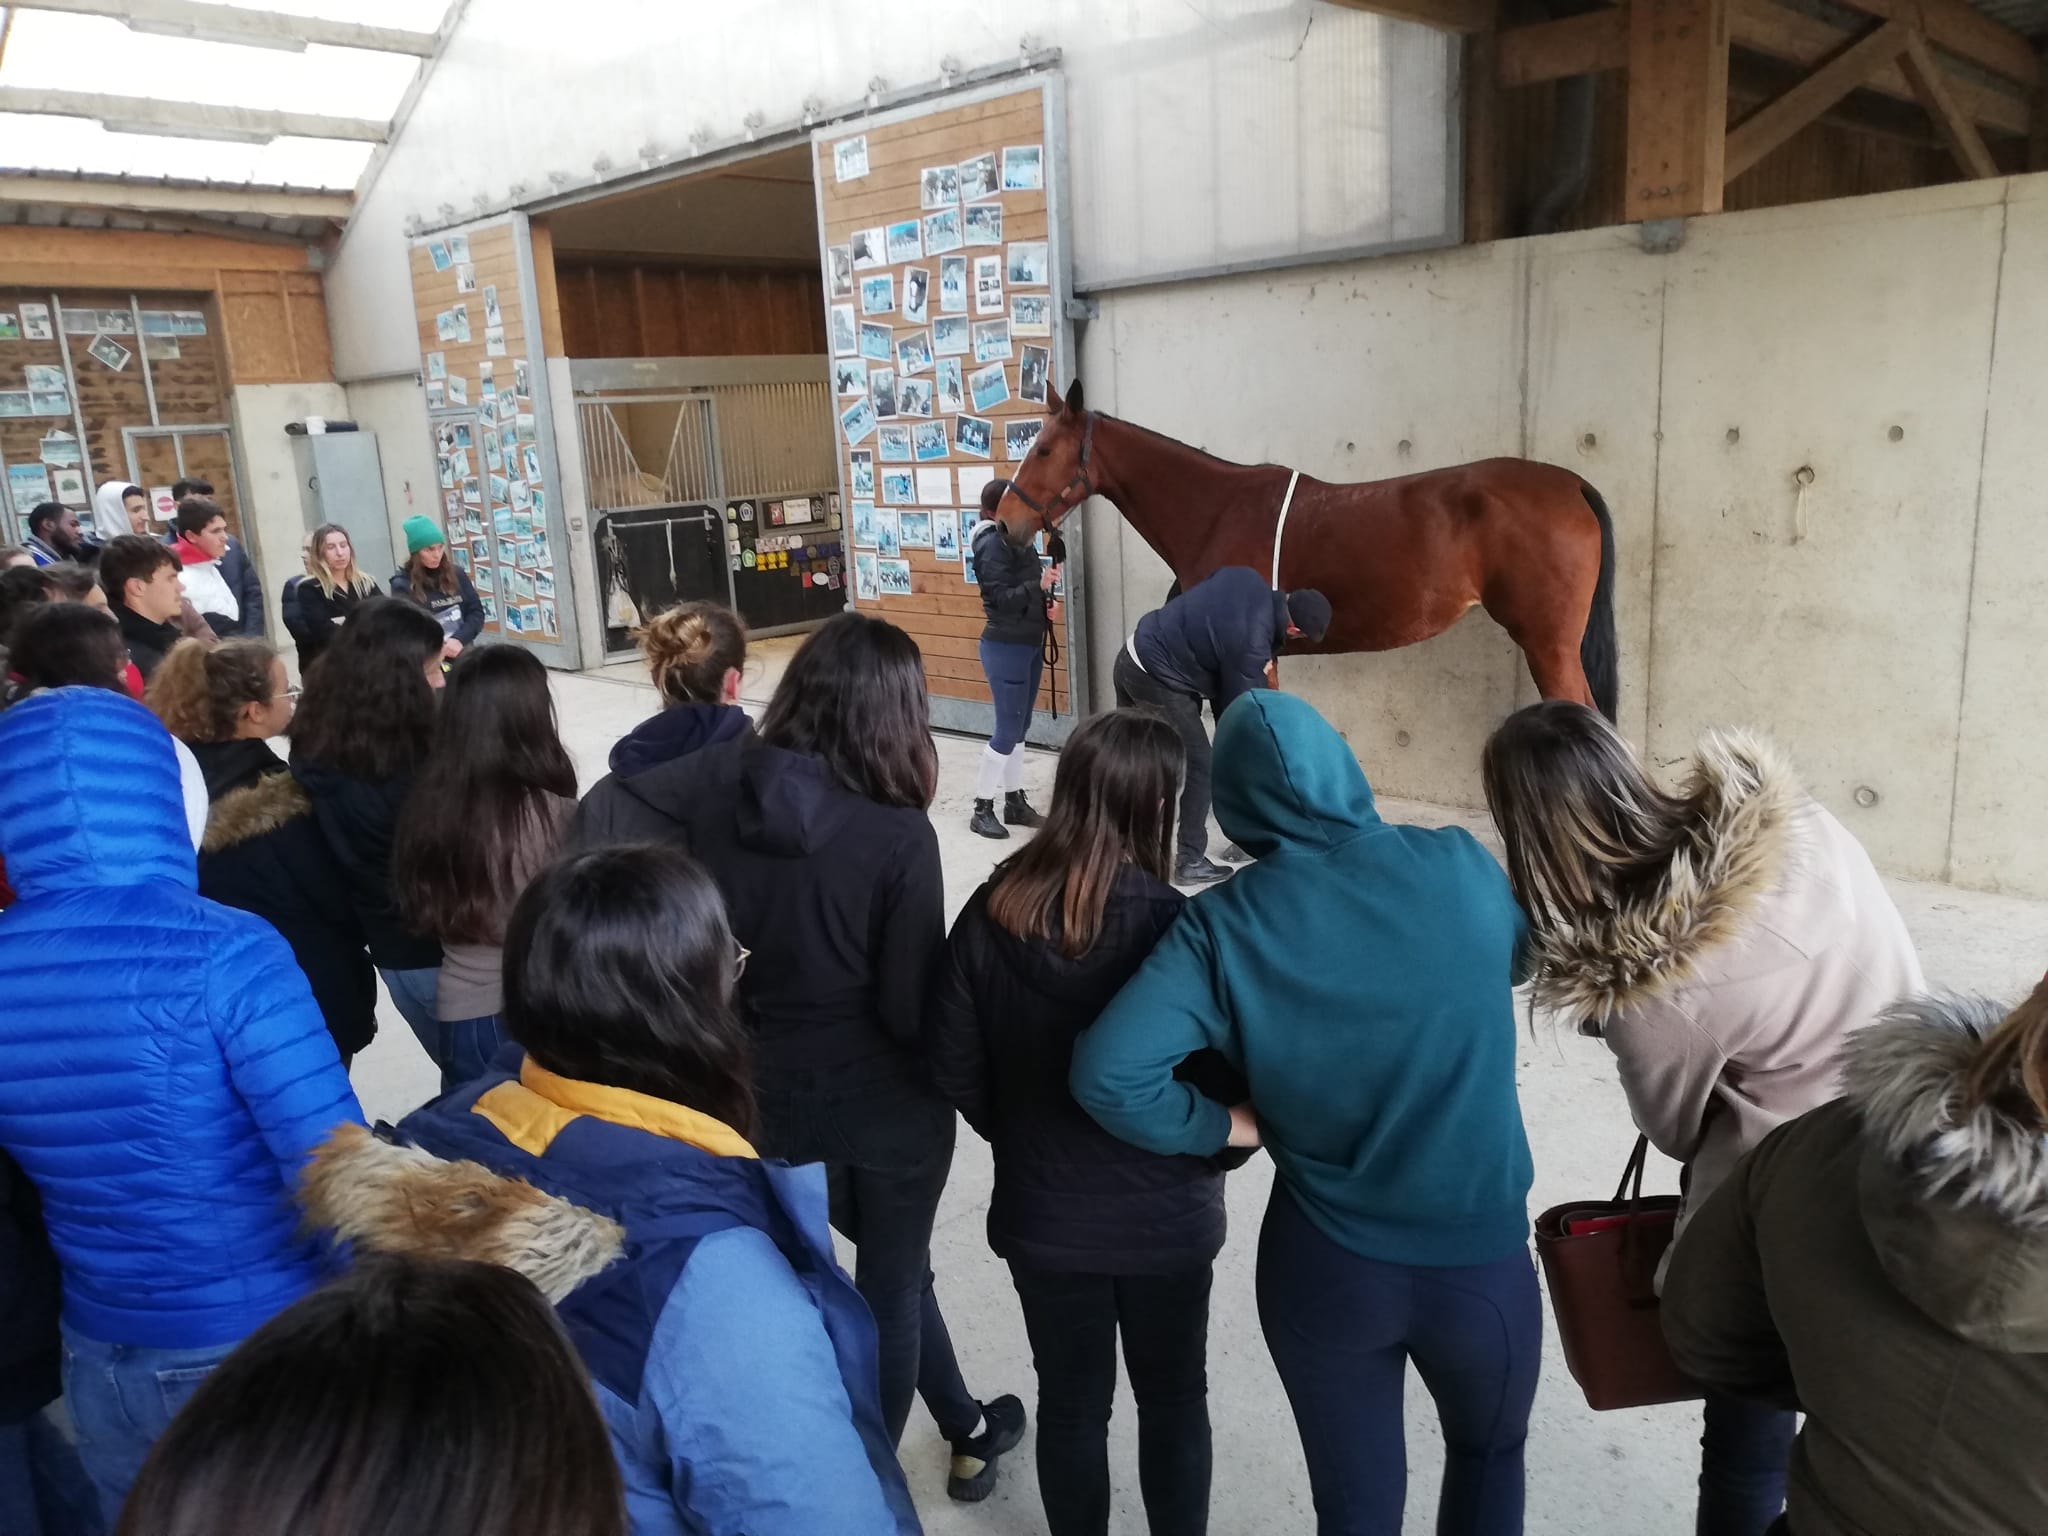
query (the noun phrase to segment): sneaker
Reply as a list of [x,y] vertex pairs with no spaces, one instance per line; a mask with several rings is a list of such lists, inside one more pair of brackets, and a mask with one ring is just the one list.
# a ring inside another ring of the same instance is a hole
[[1003,824],[1031,829],[1041,827],[1044,823],[1044,817],[1030,805],[1024,791],[1007,791],[1002,816]]
[[984,1501],[995,1489],[1000,1457],[1020,1444],[1025,1428],[1025,1410],[1017,1396],[1007,1394],[982,1405],[983,1425],[980,1433],[968,1439],[952,1442],[952,1457],[947,1489],[950,1498],[969,1503]]
[[1007,840],[1010,835],[1002,822],[996,818],[993,799],[977,799],[974,803],[974,810],[970,823],[970,830],[977,835],[994,840]]
[[1204,855],[1190,860],[1181,860],[1175,865],[1174,884],[1181,886],[1212,884],[1230,877],[1233,871],[1210,860]]

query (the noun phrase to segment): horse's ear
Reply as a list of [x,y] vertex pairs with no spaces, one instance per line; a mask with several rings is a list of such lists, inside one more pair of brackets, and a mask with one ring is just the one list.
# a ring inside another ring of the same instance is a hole
[[1058,417],[1064,412],[1065,406],[1062,396],[1048,378],[1047,385],[1047,405],[1048,413],[1054,417]]
[[1085,412],[1082,383],[1078,377],[1073,381],[1065,398],[1065,410],[1077,416]]

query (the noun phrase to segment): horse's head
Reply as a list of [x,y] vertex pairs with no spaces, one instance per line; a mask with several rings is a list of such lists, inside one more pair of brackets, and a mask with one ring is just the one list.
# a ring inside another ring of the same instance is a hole
[[1024,542],[1042,529],[1056,528],[1067,513],[1095,492],[1092,456],[1095,416],[1085,408],[1081,383],[1077,379],[1064,398],[1047,382],[1047,412],[1039,435],[1023,463],[1016,468],[995,514],[1013,540]]

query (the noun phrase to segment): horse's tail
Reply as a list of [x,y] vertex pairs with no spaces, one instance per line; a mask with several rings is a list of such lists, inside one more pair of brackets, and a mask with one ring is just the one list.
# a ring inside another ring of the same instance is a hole
[[1583,672],[1597,708],[1612,723],[1618,719],[1618,649],[1613,602],[1615,563],[1615,542],[1610,512],[1600,493],[1591,484],[1581,481],[1581,492],[1597,520],[1601,538],[1600,566],[1581,644],[1580,658]]

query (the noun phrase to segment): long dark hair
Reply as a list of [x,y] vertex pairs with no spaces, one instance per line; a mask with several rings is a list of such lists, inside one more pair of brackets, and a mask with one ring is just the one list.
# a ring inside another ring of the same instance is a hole
[[150,1451],[121,1513],[116,1536],[448,1536],[624,1536],[624,1495],[613,1449],[582,1364],[549,1304],[523,1276],[489,1263],[361,1255],[344,1278],[303,1298],[250,1334],[206,1380]]
[[561,828],[557,805],[576,796],[574,767],[561,742],[545,666],[532,654],[515,646],[492,643],[465,651],[448,677],[430,750],[400,817],[394,851],[394,876],[400,907],[410,927],[448,943],[498,943],[502,918],[527,874],[552,855]]
[[767,745],[818,756],[846,789],[884,806],[928,809],[937,788],[937,756],[930,732],[928,700],[920,650],[909,634],[883,620],[847,611],[833,618],[807,639],[791,662],[760,723],[759,736]]
[[435,720],[435,691],[425,679],[425,664],[440,655],[446,638],[434,618],[418,606],[391,598],[374,598],[356,608],[309,670],[290,733],[294,757],[361,780],[384,780],[415,770],[427,756]]
[[1659,877],[1696,820],[1703,785],[1694,796],[1674,796],[1658,788],[1614,726],[1592,710],[1568,701],[1549,701],[1520,709],[1495,730],[1482,752],[1482,776],[1489,808],[1503,837],[1508,875],[1516,898],[1539,930],[1554,930],[1612,908],[1644,882]]
[[989,919],[1021,939],[1055,941],[1061,953],[1074,958],[1088,953],[1099,937],[1110,892],[1122,865],[1132,864],[1165,883],[1172,875],[1174,813],[1186,756],[1178,734],[1167,721],[1149,712],[1125,709],[1094,716],[1076,730],[1061,753],[1047,823],[1027,846],[997,868],[988,902]]
[[6,665],[24,680],[24,690],[85,686],[125,692],[123,674],[129,658],[116,619],[103,610],[66,602],[47,602],[32,609],[17,622]]
[[428,591],[436,591],[445,596],[456,596],[460,590],[453,554],[444,544],[444,552],[440,565],[430,569],[420,563],[420,551],[409,556],[405,569],[410,594],[415,602],[426,607]]
[[514,908],[505,937],[503,1022],[510,1035],[545,1069],[571,1078],[640,1092],[700,1111],[751,1137],[757,1124],[751,1077],[751,1041],[734,1007],[739,955],[718,888],[707,871],[679,850],[655,845],[615,845],[562,858],[533,881]]

